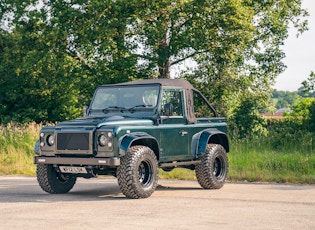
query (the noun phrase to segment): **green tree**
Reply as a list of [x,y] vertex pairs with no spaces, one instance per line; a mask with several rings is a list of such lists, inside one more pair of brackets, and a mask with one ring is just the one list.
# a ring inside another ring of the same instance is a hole
[[315,72],[311,71],[311,72],[307,80],[303,81],[302,84],[301,91],[305,94],[313,96],[315,92]]
[[229,119],[230,126],[231,132],[233,137],[238,139],[253,138],[259,137],[259,136],[267,134],[267,131],[265,127],[266,123],[262,116],[258,113],[259,107],[259,100],[255,100],[255,98],[251,97],[243,98],[243,99],[235,109]]
[[37,122],[46,121],[57,121],[74,118],[80,115],[82,106],[88,103],[96,87],[101,84],[128,81],[136,76],[135,60],[126,47],[124,41],[126,23],[122,22],[123,17],[117,18],[120,14],[125,15],[122,8],[118,5],[100,3],[96,1],[80,5],[63,1],[45,1],[45,5],[40,9],[36,9],[20,12],[20,21],[13,27],[11,32],[1,31],[4,39],[1,48],[4,62],[1,63],[0,71],[3,70],[4,78],[1,79],[1,102],[4,106],[1,110],[0,122],[4,123],[14,120],[20,122],[27,122],[33,120]]
[[273,98],[277,100],[276,104],[276,108],[278,109],[283,108],[290,108],[294,103],[294,102],[300,98],[299,94],[296,92],[284,91],[280,91],[274,90],[272,94],[272,98]]
[[315,98],[303,98],[299,100],[298,100],[293,104],[292,108],[292,112],[290,115],[292,116],[304,118],[304,119],[309,120],[311,116],[311,113],[309,109],[314,102],[315,102]]
[[226,59],[238,59],[234,55],[236,49],[242,49],[251,38],[252,28],[250,24],[250,20],[253,15],[253,11],[239,1],[183,1],[179,0],[175,1],[140,1],[140,5],[146,6],[137,13],[138,19],[134,25],[135,37],[135,41],[142,46],[145,52],[140,53],[138,56],[144,60],[149,68],[155,67],[158,71],[158,78],[170,78],[170,68],[188,59],[195,61],[206,58],[212,65],[217,62],[217,58]]
[[3,106],[1,112],[0,123],[6,123],[12,120],[19,122],[23,122],[34,121],[38,122],[47,121],[57,121],[61,119],[68,119],[74,116],[78,116],[81,111],[78,105],[78,95],[80,95],[77,85],[81,79],[79,77],[82,72],[79,66],[75,65],[74,60],[56,53],[43,47],[43,44],[39,42],[32,28],[35,25],[30,22],[25,26],[18,27],[9,35],[3,32],[2,35],[3,46],[0,47],[2,51],[0,55],[3,62],[0,69],[0,73],[3,77],[0,82],[0,86],[1,96],[0,101]]
[[303,98],[301,99],[296,101],[292,107],[292,111],[288,116],[296,118],[297,121],[300,121],[300,124],[304,126],[302,127],[306,129],[304,130],[309,130],[310,132],[314,132],[315,126],[315,98]]
[[[13,55],[20,64],[13,63],[15,82],[22,80],[26,82],[44,82],[36,88],[31,84],[24,84],[24,92],[33,92],[52,83],[51,89],[46,91],[46,100],[58,100],[56,104],[47,109],[46,114],[51,114],[52,108],[69,107],[69,102],[79,111],[78,104],[87,102],[96,86],[100,84],[120,82],[140,78],[170,78],[170,69],[188,60],[195,64],[195,68],[187,69],[180,75],[194,82],[219,109],[220,114],[225,115],[232,114],[244,97],[249,94],[259,102],[257,108],[266,106],[275,77],[286,68],[282,62],[284,55],[280,48],[287,36],[288,27],[291,22],[302,32],[306,27],[306,22],[299,19],[307,14],[302,8],[300,0],[272,0],[268,1],[226,0],[165,0],[161,1],[136,0],[78,1],[52,0],[35,1],[3,0],[1,6],[0,22],[2,28],[7,27],[12,36],[18,36],[20,40],[15,47],[16,53],[6,50]],[[70,113],[72,118],[77,112],[66,111]],[[68,97],[57,92],[62,92],[67,92]],[[53,83],[60,86],[52,87]],[[10,99],[13,105],[15,99]]]

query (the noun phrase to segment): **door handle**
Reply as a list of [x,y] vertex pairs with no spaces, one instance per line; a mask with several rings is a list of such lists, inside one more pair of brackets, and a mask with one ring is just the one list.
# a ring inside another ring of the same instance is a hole
[[188,133],[188,132],[183,130],[183,131],[180,132],[181,136],[187,135]]

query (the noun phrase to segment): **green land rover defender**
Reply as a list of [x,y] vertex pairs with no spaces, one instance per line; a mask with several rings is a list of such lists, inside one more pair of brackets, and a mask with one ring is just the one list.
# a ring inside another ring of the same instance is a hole
[[228,159],[229,145],[225,118],[219,117],[214,109],[201,93],[192,86],[188,81],[181,79],[149,79],[117,84],[100,86],[95,93],[89,107],[85,109],[83,117],[69,121],[61,122],[55,126],[44,126],[40,132],[39,140],[35,145],[35,156],[34,161],[37,166],[37,179],[41,188],[48,193],[67,193],[73,188],[77,177],[91,178],[100,175],[116,175],[121,192],[128,198],[147,198],[155,191],[158,181],[158,168],[169,171],[177,167],[187,168],[195,171],[198,182],[204,189],[219,189],[224,185],[228,172]]

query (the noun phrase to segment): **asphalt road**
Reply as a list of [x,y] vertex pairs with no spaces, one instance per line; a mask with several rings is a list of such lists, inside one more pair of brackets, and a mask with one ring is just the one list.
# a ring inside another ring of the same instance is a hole
[[67,229],[180,229],[290,229],[315,229],[315,186],[299,185],[252,184],[248,183],[241,184],[227,183],[221,190],[202,190],[196,181],[172,181],[160,180],[158,188],[150,198],[137,200],[127,199],[121,194],[115,178],[79,179],[73,190],[69,194],[53,195],[43,192],[38,185],[35,177],[22,177],[0,176],[0,229],[52,229],[56,230]]

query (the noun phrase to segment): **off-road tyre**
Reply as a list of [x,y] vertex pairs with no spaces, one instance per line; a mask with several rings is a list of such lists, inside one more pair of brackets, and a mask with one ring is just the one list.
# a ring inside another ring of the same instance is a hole
[[149,147],[143,146],[131,146],[124,157],[121,158],[120,165],[117,170],[117,176],[118,182],[120,189],[124,195],[128,198],[138,199],[141,198],[146,198],[150,197],[155,190],[157,186],[158,180],[158,164],[157,159],[153,151]]
[[196,165],[195,171],[198,182],[202,188],[207,189],[220,189],[224,184],[228,174],[228,161],[227,154],[223,146],[216,144],[208,144],[205,153],[202,157],[200,163]]
[[36,172],[37,176],[37,180],[40,186],[45,192],[53,194],[61,194],[69,192],[73,187],[76,182],[76,177],[72,175],[68,175],[62,174],[56,171],[54,167],[51,165],[47,165],[39,164],[38,163]]

